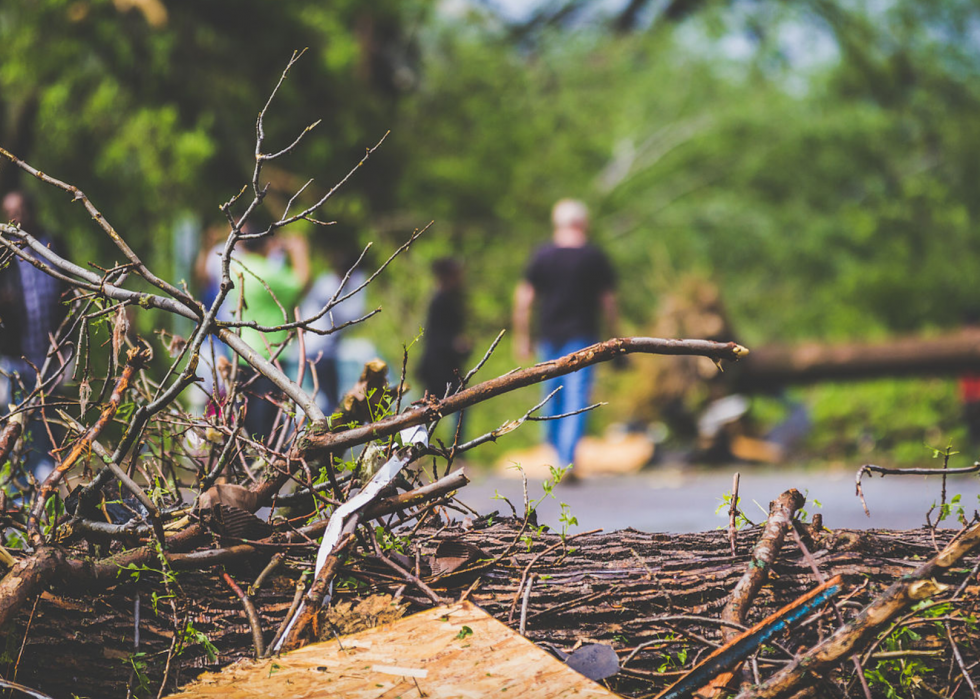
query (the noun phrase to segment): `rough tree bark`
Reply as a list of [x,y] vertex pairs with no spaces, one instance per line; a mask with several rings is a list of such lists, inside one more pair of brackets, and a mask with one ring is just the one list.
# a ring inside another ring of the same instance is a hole
[[[458,525],[419,530],[422,558],[433,553],[440,541],[464,541],[480,547],[490,558],[502,557],[478,579],[469,597],[506,623],[525,569],[533,559],[535,577],[525,612],[528,638],[567,650],[579,641],[609,643],[618,652],[623,670],[609,682],[616,692],[638,697],[666,687],[709,648],[706,642],[721,643],[725,626],[718,621],[762,534],[761,526],[742,532],[734,558],[726,532],[678,535],[652,534],[630,530],[570,537],[565,546],[557,533],[535,531],[518,520],[481,520],[469,531]],[[32,614],[32,604],[25,605],[8,640],[16,650],[25,639],[27,646],[16,675],[18,681],[36,687],[56,698],[122,696],[133,675],[135,600],[140,598],[139,649],[148,665],[143,671],[155,691],[173,638],[172,625],[162,602],[155,613],[152,594],[166,594],[157,577],[147,574],[138,581],[129,580],[125,571],[115,586],[96,598],[76,589],[42,594]],[[849,607],[863,605],[935,552],[930,534],[926,529],[903,532],[827,532],[817,537],[814,555],[826,576],[842,574],[848,586]],[[172,662],[168,687],[188,681],[201,671],[253,656],[253,633],[239,599],[216,570],[179,572],[178,612],[219,649],[218,663],[209,664],[200,644],[192,644]],[[798,548],[785,545],[745,619],[752,624],[818,584]],[[432,606],[432,601],[375,558],[352,558],[345,587],[338,589],[337,603],[375,593],[401,593],[413,611]],[[283,619],[294,595],[299,568],[286,564],[252,595],[266,643]],[[272,558],[272,552],[259,551],[226,567],[227,573],[245,590]],[[829,613],[821,613],[790,641],[789,651],[812,645],[829,636],[835,624]],[[963,616],[980,613],[980,600],[975,579],[960,603]],[[767,675],[789,659],[780,649],[785,639],[758,664]],[[458,597],[475,580],[464,576],[448,588],[431,583],[444,597]],[[960,569],[939,572],[939,580],[958,587],[968,576]],[[963,648],[969,662],[977,662],[977,648]],[[677,660],[681,648],[689,649],[686,663]],[[954,533],[939,531],[940,546]],[[974,556],[960,564],[967,569],[978,560]],[[13,677],[9,663],[3,677]]]

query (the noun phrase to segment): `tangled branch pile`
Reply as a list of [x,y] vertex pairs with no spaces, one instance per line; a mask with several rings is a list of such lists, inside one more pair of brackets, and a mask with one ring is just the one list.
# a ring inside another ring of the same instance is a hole
[[[248,318],[239,299],[234,319],[218,319],[218,307],[242,288],[231,267],[237,243],[272,236],[297,220],[313,221],[338,187],[304,204],[304,186],[263,231],[246,226],[264,201],[263,165],[293,150],[312,126],[282,151],[265,153],[262,109],[257,122],[256,165],[251,182],[221,208],[228,223],[218,296],[209,307],[152,272],[83,192],[0,150],[15,165],[80,202],[126,261],[106,268],[74,262],[52,251],[19,225],[0,224],[0,264],[18,257],[67,285],[69,311],[35,375],[12,377],[21,387],[0,428],[4,576],[0,581],[0,625],[5,637],[3,687],[25,682],[55,696],[161,695],[196,671],[250,655],[262,657],[466,595],[534,640],[565,650],[587,640],[613,646],[621,669],[607,682],[620,693],[638,696],[666,690],[669,696],[723,696],[747,677],[739,697],[865,695],[976,697],[977,565],[969,568],[980,525],[966,526],[954,539],[825,531],[796,521],[803,497],[790,490],[774,502],[766,527],[736,541],[721,533],[672,537],[634,532],[560,536],[536,526],[531,507],[511,518],[467,517],[465,528],[447,519],[468,477],[453,467],[458,456],[521,426],[539,406],[468,443],[431,444],[431,433],[442,418],[504,393],[628,353],[687,355],[734,362],[746,351],[734,343],[644,338],[613,339],[557,360],[468,385],[496,346],[495,342],[456,392],[403,406],[404,374],[391,386],[383,363],[370,363],[336,415],[324,416],[299,375],[289,376],[276,358],[306,333],[331,333],[313,324],[373,280],[424,232],[416,230],[363,284],[347,289],[351,274],[318,314],[265,327]],[[167,339],[172,361],[161,361],[152,340],[127,336],[126,312],[178,315],[193,326],[188,337]],[[53,452],[56,468],[39,483],[23,462],[23,434],[39,425],[63,429],[67,437]],[[258,376],[277,387],[276,416],[262,440],[244,432],[244,396]],[[185,392],[199,390],[200,366],[212,375],[211,410],[197,416],[181,404]],[[93,340],[106,318],[112,319],[104,373]],[[798,598],[816,585],[841,597],[833,607]],[[230,347],[234,362],[208,365],[215,339]],[[770,635],[789,613],[801,625]],[[796,553],[780,553],[787,535],[797,540]],[[248,328],[264,347],[242,337]]]
[[[371,363],[337,415],[325,416],[302,384],[302,362],[297,376],[287,375],[277,357],[306,333],[332,333],[314,324],[351,295],[360,293],[424,232],[417,229],[363,284],[348,289],[349,271],[334,297],[314,316],[291,318],[284,308],[282,323],[263,327],[243,312],[240,291],[244,278],[233,273],[233,255],[239,243],[266,238],[301,220],[321,225],[316,216],[340,185],[363,165],[374,149],[337,185],[307,203],[300,187],[270,225],[259,231],[250,225],[269,189],[262,176],[264,165],[296,149],[312,126],[281,151],[266,153],[263,124],[268,103],[258,116],[255,167],[251,182],[221,207],[229,229],[221,258],[221,289],[209,307],[152,271],[79,187],[58,180],[0,148],[0,154],[37,179],[70,195],[112,242],[125,261],[105,268],[90,261],[72,261],[41,243],[35,232],[13,223],[0,224],[0,266],[18,258],[64,283],[69,311],[35,374],[11,376],[19,397],[2,418],[0,445],[4,492],[0,500],[6,573],[0,582],[0,625],[6,632],[9,684],[34,653],[43,652],[28,632],[44,595],[85,590],[90,602],[132,578],[134,596],[144,578],[153,574],[162,585],[148,605],[168,619],[159,632],[171,641],[159,664],[162,690],[172,680],[170,669],[189,645],[211,647],[185,610],[186,583],[174,571],[231,567],[260,554],[314,568],[312,578],[269,651],[292,648],[314,638],[317,619],[336,579],[362,551],[383,548],[400,522],[426,523],[435,505],[467,482],[464,473],[451,473],[456,457],[519,426],[533,411],[465,444],[431,445],[429,435],[442,418],[503,393],[628,353],[690,354],[734,361],[746,351],[734,343],[627,338],[605,341],[559,360],[519,370],[470,387],[469,382],[493,351],[493,345],[456,393],[403,406],[404,374],[397,386],[388,386],[385,367]],[[194,328],[186,338],[160,336],[173,361],[154,360],[154,340],[128,336],[126,314],[143,312],[182,317]],[[245,433],[243,397],[259,377],[277,387],[276,416],[264,440]],[[65,438],[52,452],[56,468],[39,482],[24,462],[24,435],[39,426],[50,434],[63,430]],[[190,413],[179,401],[186,392],[197,390],[202,366],[212,377],[211,409],[203,416]],[[227,571],[220,579],[240,598],[253,622],[256,653],[267,650],[255,605]],[[125,657],[136,679],[150,660],[141,649],[138,630],[133,650]],[[98,332],[105,319],[112,320],[104,372],[99,371]],[[233,362],[208,361],[215,340],[231,349]],[[219,319],[218,308],[227,301],[239,310],[233,319]],[[418,578],[392,559],[387,563],[412,583]],[[80,622],[76,627],[103,639],[106,632]],[[269,100],[270,104],[298,55],[293,57]],[[52,673],[42,683],[56,685],[61,673]],[[54,389],[72,373],[61,392]]]

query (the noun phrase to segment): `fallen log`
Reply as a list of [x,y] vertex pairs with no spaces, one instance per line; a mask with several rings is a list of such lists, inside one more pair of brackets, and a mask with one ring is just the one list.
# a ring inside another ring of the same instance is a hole
[[[428,582],[443,598],[458,599],[473,585],[468,598],[505,623],[526,570],[535,577],[523,611],[528,639],[568,651],[578,642],[610,644],[617,652],[623,669],[608,681],[614,691],[631,697],[660,692],[724,641],[720,630],[734,626],[719,619],[762,534],[761,527],[742,531],[733,558],[727,531],[677,535],[627,531],[587,534],[566,542],[556,533],[540,532],[517,519],[479,519],[469,531],[457,526],[422,529],[415,535],[422,561],[444,541],[463,541],[478,546],[493,558],[504,556],[491,568],[474,577],[455,576],[450,587]],[[97,598],[74,591],[41,594],[33,613],[29,602],[6,634],[11,654],[0,671],[5,678],[40,690],[57,699],[79,696],[120,697],[142,681],[151,690],[136,693],[155,696],[170,655],[169,690],[184,684],[202,671],[254,656],[254,632],[239,597],[223,581],[221,571],[179,571],[172,586],[177,617],[161,599],[167,592],[159,574],[147,567],[119,570],[117,584]],[[812,553],[826,577],[843,576],[847,615],[872,602],[883,590],[934,554],[931,532],[925,529],[904,532],[833,532],[818,536]],[[415,612],[434,604],[392,569],[372,557],[347,559],[337,579],[335,606],[376,593],[396,595]],[[799,548],[785,545],[746,616],[745,625],[753,625],[819,584]],[[270,640],[292,604],[297,580],[311,555],[306,553],[287,554],[265,583],[249,592],[265,639]],[[797,646],[814,647],[836,628],[831,614],[822,611],[803,625],[802,634],[778,641],[755,662],[765,676],[792,659]],[[254,546],[247,556],[235,558],[226,569],[245,591],[265,570],[274,553]],[[958,567],[936,571],[936,580],[959,588],[977,557],[972,555]],[[980,588],[972,581],[956,603],[961,615],[980,614]],[[365,620],[321,620],[317,631],[324,640]],[[823,674],[845,680],[851,666],[840,663]],[[960,645],[967,666],[978,661],[977,647]],[[925,661],[938,667],[950,661],[948,652]],[[942,546],[954,533],[942,529],[936,534]],[[217,650],[214,660],[209,659],[204,639]],[[25,650],[15,673],[17,650],[26,642]]]
[[735,390],[746,392],[763,391],[786,386],[828,381],[862,380],[889,377],[955,376],[969,372],[980,372],[980,330],[970,329],[931,338],[907,337],[878,342],[833,344],[823,343],[808,343],[794,346],[772,345],[753,348],[752,353],[743,359],[731,374]]

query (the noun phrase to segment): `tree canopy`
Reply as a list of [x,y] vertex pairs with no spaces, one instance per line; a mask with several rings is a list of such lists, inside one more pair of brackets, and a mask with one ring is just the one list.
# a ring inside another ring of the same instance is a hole
[[[269,142],[285,145],[302,126],[321,120],[308,147],[268,172],[270,208],[281,208],[293,184],[315,177],[309,198],[335,181],[390,129],[391,134],[373,160],[321,214],[338,225],[315,233],[339,244],[372,240],[392,247],[414,228],[436,221],[414,252],[413,270],[396,271],[374,293],[386,311],[377,340],[391,354],[417,334],[431,282],[415,269],[448,252],[466,258],[474,336],[487,341],[508,323],[511,290],[531,249],[548,235],[547,210],[560,195],[581,196],[595,211],[595,236],[616,262],[627,323],[638,330],[650,326],[660,297],[691,271],[716,281],[742,340],[749,345],[779,340],[863,338],[954,327],[977,307],[970,282],[980,271],[977,234],[978,60],[975,35],[980,9],[965,1],[872,3],[814,0],[805,2],[541,3],[518,20],[481,3],[385,2],[296,3],[49,0],[0,7],[0,137],[5,147],[90,194],[142,253],[167,263],[175,254],[169,241],[176,222],[191,213],[203,227],[220,220],[216,206],[230,198],[252,167],[253,116],[292,50],[309,49],[280,95],[284,118],[269,126]],[[71,213],[65,197],[41,189],[43,221],[104,266],[112,263],[109,247]],[[18,171],[2,165],[0,190],[16,185]]]

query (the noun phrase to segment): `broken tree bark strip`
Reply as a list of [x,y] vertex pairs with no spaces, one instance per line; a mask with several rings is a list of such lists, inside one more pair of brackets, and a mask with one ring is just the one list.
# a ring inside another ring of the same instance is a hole
[[828,638],[797,658],[762,684],[739,694],[737,699],[783,699],[811,684],[811,677],[863,647],[872,638],[895,616],[912,604],[940,592],[944,588],[932,579],[936,574],[946,571],[980,544],[980,523],[976,523],[947,545],[942,551],[913,572],[894,583],[854,618]]
[[842,577],[838,575],[807,593],[749,629],[742,632],[723,646],[716,649],[687,674],[659,695],[655,699],[687,699],[721,673],[744,661],[764,643],[777,634],[786,631],[796,622],[839,593],[842,587]]
[[309,589],[301,600],[300,605],[286,626],[274,649],[276,651],[291,651],[301,646],[307,633],[329,590],[330,586],[340,564],[340,557],[355,539],[354,531],[359,523],[359,516],[355,513],[348,521],[341,539],[332,552],[325,560]]
[[613,339],[595,344],[559,359],[520,369],[461,391],[442,400],[433,400],[369,425],[337,433],[328,433],[326,425],[319,423],[298,440],[294,456],[308,457],[327,451],[340,451],[367,441],[392,435],[406,428],[428,423],[499,395],[534,384],[630,353],[701,356],[719,360],[736,361],[750,352],[735,342],[723,343],[700,340],[677,340],[653,338],[633,337]]
[[[747,570],[737,584],[721,614],[722,620],[744,626],[748,611],[757,593],[768,578],[768,574],[782,546],[787,529],[791,526],[795,512],[801,508],[805,502],[804,496],[797,489],[789,489],[770,504],[770,512],[760,540],[753,550]],[[731,671],[719,674],[703,692],[708,696],[718,696],[733,678],[737,668]],[[721,634],[726,643],[732,643],[740,634],[730,627],[723,627]]]
[[19,413],[10,417],[6,424],[0,432],[0,463],[5,462],[9,454],[23,430],[23,426],[25,418],[24,413]]
[[748,391],[765,390],[781,386],[832,380],[859,380],[886,377],[909,376],[954,376],[967,372],[980,370],[980,331],[965,330],[934,338],[907,337],[874,343],[857,343],[833,345],[814,343],[792,346],[767,346],[756,349],[740,364],[736,384],[737,390]]
[[38,493],[28,519],[28,531],[35,545],[44,543],[38,525],[47,500],[57,487],[64,474],[74,465],[78,458],[88,451],[92,442],[110,422],[121,404],[123,395],[128,388],[133,376],[144,367],[150,356],[149,349],[131,349],[128,354],[127,363],[113,390],[109,400],[96,423],[89,429],[75,445],[66,458],[62,460],[45,480]]

